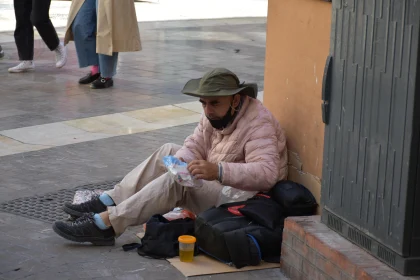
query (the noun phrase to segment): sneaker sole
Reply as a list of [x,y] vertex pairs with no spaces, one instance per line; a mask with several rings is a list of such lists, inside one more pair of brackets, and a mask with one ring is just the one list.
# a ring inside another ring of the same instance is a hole
[[92,243],[93,245],[100,246],[111,246],[115,245],[115,238],[102,239],[94,237],[75,237],[67,234],[58,229],[55,224],[54,224],[52,228],[55,233],[64,238],[68,240],[81,243],[88,242]]
[[110,85],[106,87],[97,87],[92,84],[89,86],[93,89],[104,89],[108,88],[113,87],[114,84],[112,83],[114,82],[110,83]]
[[8,70],[9,73],[17,73],[30,72],[36,70],[33,68],[29,69],[19,70],[11,70],[13,71]]
[[62,209],[64,212],[74,217],[78,218],[84,215],[86,213],[79,212],[69,208],[65,206],[63,206]]

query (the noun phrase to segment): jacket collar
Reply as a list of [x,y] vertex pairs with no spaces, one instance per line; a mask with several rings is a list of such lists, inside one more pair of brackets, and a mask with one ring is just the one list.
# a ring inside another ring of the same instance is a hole
[[[239,112],[238,113],[232,123],[222,130],[218,130],[214,129],[214,131],[223,135],[228,135],[232,133],[236,128],[238,123],[240,120],[244,115],[245,114],[250,103],[250,97],[246,96],[245,96],[244,100]],[[206,122],[209,123],[207,124],[211,126],[210,122]]]

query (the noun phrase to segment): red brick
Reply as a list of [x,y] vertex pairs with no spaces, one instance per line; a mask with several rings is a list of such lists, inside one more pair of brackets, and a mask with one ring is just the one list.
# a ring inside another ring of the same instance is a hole
[[373,280],[374,278],[370,275],[363,269],[361,269],[357,271],[356,275],[356,279],[359,280]]
[[303,276],[302,272],[299,271],[293,267],[286,263],[282,261],[281,264],[281,269],[285,275],[286,276],[291,279],[296,280],[294,279],[301,280],[305,279]]
[[311,248],[307,246],[305,246],[304,249],[305,253],[304,254],[304,258],[310,262],[311,264],[316,265],[316,261],[317,255],[316,251],[315,251]]
[[320,273],[319,276],[319,280],[336,280],[327,275],[323,273]]
[[282,245],[281,260],[299,270],[300,272],[302,268],[302,256],[301,256],[294,251],[291,247],[285,244]]
[[[340,268],[340,269],[351,277],[353,278],[356,276],[357,266],[348,259],[346,255],[342,254],[339,252],[337,252],[335,260],[332,260],[333,263]],[[350,254],[352,253],[348,252],[346,253],[350,253]]]
[[348,260],[352,263],[359,267],[365,268],[370,267],[377,267],[382,265],[384,263],[382,263],[366,252],[362,249],[360,247],[357,251],[349,252],[343,252]]
[[332,251],[330,247],[320,240],[320,238],[312,233],[308,233],[306,236],[306,243],[309,247],[313,249],[318,253],[325,257],[325,258],[330,259],[332,256],[333,255],[331,251]]
[[305,240],[305,233],[304,228],[300,225],[292,218],[286,218],[285,220],[284,229],[288,230],[300,240],[303,241]]
[[303,260],[302,267],[302,272],[306,279],[319,280],[319,277],[320,271],[314,266],[306,260]]
[[292,244],[293,250],[294,250],[299,254],[305,257],[305,247],[307,247],[304,242],[303,242],[296,238],[293,238],[292,241],[293,241]]
[[316,267],[317,267],[326,274],[334,279],[340,280],[339,279],[341,278],[341,274],[339,268],[337,267],[332,263],[323,257],[319,255],[318,256],[316,260]]
[[342,271],[341,273],[341,277],[340,280],[353,280],[354,278],[349,276]]
[[308,232],[305,237],[307,245],[308,245],[321,253],[324,257],[329,258],[335,257],[336,252],[344,250],[351,250],[355,249],[354,245],[342,237],[337,234],[333,232]]
[[[349,261],[346,255],[350,255],[357,252],[361,248],[355,248],[353,244],[350,243],[342,237],[334,239],[329,233],[323,233],[322,235],[318,233],[307,233],[306,239],[307,245],[314,249],[314,250],[327,259],[331,261],[341,269],[345,271],[349,275],[354,278],[356,274],[356,265]],[[338,244],[342,242],[344,244]]]
[[282,244],[286,244],[290,246],[294,245],[293,244],[293,235],[290,231],[286,230],[284,230],[283,233],[282,240]]

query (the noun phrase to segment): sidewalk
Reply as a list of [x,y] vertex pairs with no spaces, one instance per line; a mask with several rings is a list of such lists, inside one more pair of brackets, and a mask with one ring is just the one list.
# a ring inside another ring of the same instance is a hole
[[[178,20],[207,19],[233,18],[244,17],[266,17],[267,13],[267,0],[191,0],[135,0],[137,18],[139,22]],[[51,3],[50,16],[55,27],[64,27],[67,21],[67,17],[71,1],[67,0],[53,0]],[[15,20],[13,6],[13,0],[0,0],[0,32],[5,31],[13,31],[15,26]]]
[[[20,74],[8,74],[6,70],[16,62],[17,56],[14,42],[0,41],[7,55],[0,63],[0,204],[15,199],[45,194],[88,184],[96,184],[121,178],[159,146],[167,142],[182,143],[183,139],[194,130],[200,110],[195,99],[179,93],[187,79],[199,77],[210,68],[217,66],[227,67],[238,74],[241,80],[257,83],[263,91],[265,46],[265,18],[248,18],[144,22],[139,24],[144,47],[142,52],[121,54],[114,88],[101,91],[95,91],[77,84],[78,78],[84,75],[87,69],[78,69],[73,43],[69,47],[69,61],[65,68],[58,70],[53,67],[54,55],[38,40],[36,44],[36,72]],[[39,219],[27,218],[0,211],[0,279],[151,279],[186,279],[183,275],[165,261],[144,259],[133,252],[123,252],[120,245],[136,241],[135,234],[140,228],[132,228],[119,239],[114,247],[96,247],[68,242],[52,232],[51,225],[44,217],[41,205],[36,205],[29,211],[38,212]],[[284,279],[279,269],[197,277],[192,279]],[[11,36],[12,32],[0,33],[0,40]]]

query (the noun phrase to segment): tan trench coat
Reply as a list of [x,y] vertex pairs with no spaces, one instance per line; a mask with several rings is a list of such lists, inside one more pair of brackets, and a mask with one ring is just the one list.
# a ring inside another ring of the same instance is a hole
[[[110,55],[114,52],[130,52],[139,51],[142,49],[135,9],[134,0],[99,0],[98,6],[96,46],[96,52],[101,54]],[[64,41],[65,46],[70,41],[74,39],[71,26],[77,14],[84,2],[84,0],[73,0],[70,8]]]

